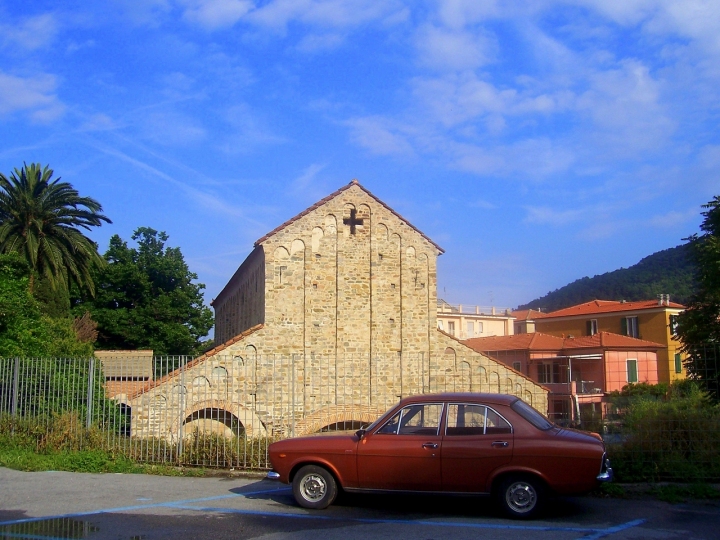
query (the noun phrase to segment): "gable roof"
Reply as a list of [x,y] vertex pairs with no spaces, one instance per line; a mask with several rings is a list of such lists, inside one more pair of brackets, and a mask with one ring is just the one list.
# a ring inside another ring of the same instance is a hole
[[658,350],[666,347],[658,343],[602,331],[591,336],[571,337],[559,337],[537,332],[533,333],[473,338],[462,342],[478,352],[489,351],[508,351],[512,350],[543,351],[558,351],[572,349],[593,349]]
[[316,203],[274,229],[255,242],[255,247],[261,244],[289,225],[335,198],[345,191],[355,186],[360,189],[366,194],[390,212],[420,235],[437,249],[442,254],[445,250],[442,248],[390,207],[364,187],[354,178],[350,183],[342,187],[333,193],[325,197]]
[[539,318],[545,317],[546,313],[536,310],[530,309],[525,310],[520,310],[512,311],[511,315],[518,321],[523,320],[533,320]]
[[682,310],[686,308],[681,304],[670,302],[666,304],[659,304],[657,300],[634,301],[630,302],[620,301],[595,300],[548,313],[543,314],[542,319],[572,316],[577,316],[608,313],[640,310],[663,309],[673,309]]

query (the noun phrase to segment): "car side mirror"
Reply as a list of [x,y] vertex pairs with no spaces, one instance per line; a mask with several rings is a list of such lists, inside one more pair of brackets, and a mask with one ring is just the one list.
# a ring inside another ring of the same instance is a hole
[[360,429],[354,434],[359,438],[357,439],[362,440],[366,433],[366,430],[364,429]]

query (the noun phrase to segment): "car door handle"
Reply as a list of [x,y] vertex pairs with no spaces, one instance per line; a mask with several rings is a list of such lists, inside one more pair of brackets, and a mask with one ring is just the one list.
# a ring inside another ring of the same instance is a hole
[[425,443],[421,446],[424,448],[429,448],[434,449],[438,448],[438,444],[437,443],[433,443],[427,442],[429,443]]
[[490,445],[493,447],[501,447],[503,448],[508,447],[508,442],[504,441],[495,441]]

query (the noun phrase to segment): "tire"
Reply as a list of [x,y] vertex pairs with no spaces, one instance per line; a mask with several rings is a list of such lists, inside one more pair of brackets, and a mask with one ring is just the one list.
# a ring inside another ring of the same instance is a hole
[[299,470],[294,477],[293,482],[293,494],[296,501],[301,507],[312,509],[323,509],[328,507],[335,500],[338,491],[336,482],[334,478],[327,469],[320,466],[312,465],[306,465]]
[[530,519],[538,515],[545,500],[545,488],[539,480],[529,477],[514,476],[503,480],[497,493],[497,500],[504,513],[509,517],[515,519]]

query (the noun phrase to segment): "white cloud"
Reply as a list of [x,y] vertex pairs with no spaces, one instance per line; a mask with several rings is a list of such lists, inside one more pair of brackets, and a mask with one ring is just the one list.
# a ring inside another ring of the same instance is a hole
[[648,222],[649,225],[656,228],[677,230],[681,229],[683,225],[696,220],[698,215],[698,211],[695,207],[684,211],[673,210],[660,215],[652,216]]
[[321,164],[313,163],[305,169],[301,175],[293,180],[291,184],[292,186],[292,191],[296,193],[302,193],[311,187],[317,176],[320,172],[326,168],[327,164]]
[[481,30],[469,31],[463,31],[455,29],[441,28],[431,25],[423,25],[416,34],[415,41],[421,63],[428,66],[445,71],[475,69],[492,61],[497,53],[497,46],[492,36],[488,35]]
[[555,226],[561,226],[581,220],[587,214],[585,209],[562,210],[558,210],[548,207],[536,207],[528,206],[526,208],[527,214],[524,220],[527,223],[542,225],[548,224]]
[[285,27],[291,20],[297,20],[309,24],[327,27],[350,27],[386,16],[401,7],[396,1],[378,2],[374,0],[276,0],[268,3],[254,11],[252,19],[256,23],[272,27]]
[[57,85],[55,76],[44,74],[26,78],[18,77],[0,72],[0,114],[7,114],[19,111],[27,111],[35,121],[43,123],[51,122],[61,116],[65,110],[65,106],[60,102],[55,93]]
[[360,146],[365,148],[374,154],[381,155],[410,155],[414,154],[413,149],[406,136],[398,132],[397,127],[392,125],[388,120],[378,116],[349,119],[346,123],[351,129],[351,139]]
[[214,29],[232,26],[248,13],[254,6],[253,2],[248,0],[185,0],[186,7],[183,15],[185,19],[208,29]]
[[33,17],[29,17],[21,22],[12,24],[0,24],[0,37],[6,46],[13,47],[20,47],[27,50],[35,50],[49,45],[55,38],[58,32],[58,23],[54,15],[48,13]]
[[195,119],[181,113],[170,111],[158,111],[143,116],[141,123],[141,131],[145,138],[165,146],[185,146],[197,143],[206,138],[207,132],[205,128]]

